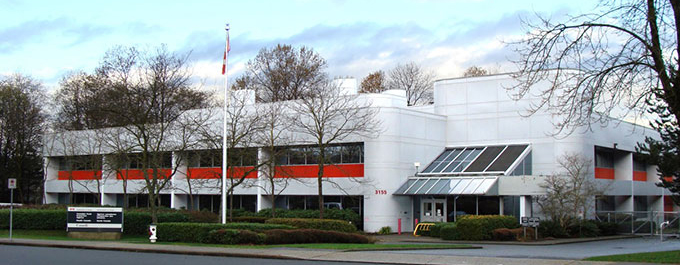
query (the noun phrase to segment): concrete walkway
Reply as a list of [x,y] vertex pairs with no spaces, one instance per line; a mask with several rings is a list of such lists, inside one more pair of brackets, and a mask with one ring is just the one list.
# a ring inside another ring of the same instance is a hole
[[241,257],[308,260],[377,263],[400,264],[464,264],[497,265],[502,264],[506,265],[571,264],[620,264],[605,262],[591,262],[572,260],[507,258],[487,257],[460,256],[405,253],[382,251],[366,251],[352,252],[333,250],[311,250],[287,248],[254,249],[242,248],[199,247],[158,244],[138,244],[107,241],[71,241],[51,240],[17,239],[10,240],[5,238],[0,240],[0,244],[6,244],[49,247],[76,248],[121,251],[167,253],[193,255],[228,256]]
[[420,236],[416,237],[409,233],[402,233],[404,234],[379,235],[373,236],[380,241],[378,243],[392,244],[397,243],[420,243],[443,244],[481,244],[516,245],[538,246],[549,245],[555,245],[579,243],[597,241],[614,240],[630,238],[637,238],[642,236],[628,235],[624,235],[608,236],[592,238],[565,238],[546,240],[522,242],[514,241],[452,241],[439,238],[424,236]]

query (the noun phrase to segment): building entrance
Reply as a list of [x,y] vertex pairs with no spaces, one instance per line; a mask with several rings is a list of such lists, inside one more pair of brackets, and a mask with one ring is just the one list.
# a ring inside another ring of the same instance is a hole
[[421,202],[421,222],[446,222],[446,199],[422,199]]

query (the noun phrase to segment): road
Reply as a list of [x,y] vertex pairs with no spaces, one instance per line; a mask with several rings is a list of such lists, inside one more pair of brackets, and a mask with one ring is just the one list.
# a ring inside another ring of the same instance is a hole
[[227,257],[203,256],[130,252],[79,249],[40,247],[33,247],[13,245],[0,245],[0,265],[18,265],[22,264],[39,265],[43,264],[48,265],[76,265],[80,264],[95,265],[111,265],[162,264],[164,265],[211,264],[265,265],[272,264],[291,265],[296,264],[326,264],[330,265],[347,264],[360,264],[365,265],[365,263],[349,263],[272,259],[262,259]]
[[483,247],[482,249],[428,250],[389,251],[395,253],[405,253],[435,255],[462,256],[491,257],[520,258],[543,259],[561,259],[580,260],[588,257],[632,253],[676,250],[680,250],[680,239],[668,239],[662,242],[656,237],[621,239],[568,244],[536,246],[518,245],[508,245],[474,244],[474,245]]

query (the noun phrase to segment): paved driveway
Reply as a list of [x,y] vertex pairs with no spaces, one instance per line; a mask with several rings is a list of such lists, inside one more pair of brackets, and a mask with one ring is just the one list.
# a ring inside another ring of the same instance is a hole
[[423,250],[391,251],[389,252],[400,253],[429,254],[439,255],[462,256],[495,257],[524,258],[565,259],[581,259],[596,256],[632,253],[676,250],[680,250],[680,239],[671,239],[661,242],[658,237],[645,237],[643,238],[635,238],[612,240],[556,245],[541,246],[515,245],[498,245],[476,244],[483,247],[483,249],[441,250]]

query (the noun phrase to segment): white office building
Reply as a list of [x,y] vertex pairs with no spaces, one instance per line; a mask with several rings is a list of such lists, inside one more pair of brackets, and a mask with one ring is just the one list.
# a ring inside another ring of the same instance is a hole
[[[538,98],[526,98],[515,102],[506,89],[515,82],[508,74],[447,79],[434,82],[434,104],[423,106],[407,106],[404,91],[389,91],[379,94],[361,94],[358,98],[371,103],[381,124],[381,132],[374,136],[352,136],[331,147],[338,155],[332,158],[334,164],[326,167],[325,172],[328,181],[324,186],[326,207],[341,207],[355,210],[363,216],[363,230],[373,233],[386,225],[397,231],[399,222],[403,231],[412,231],[416,221],[451,221],[463,214],[499,214],[520,216],[541,216],[534,198],[545,193],[541,185],[546,175],[560,172],[559,159],[566,154],[578,154],[592,161],[591,174],[595,181],[609,187],[605,195],[599,198],[587,217],[592,219],[595,211],[671,211],[678,209],[655,183],[659,181],[655,167],[641,162],[635,152],[635,146],[649,136],[658,137],[652,129],[621,121],[612,121],[604,125],[595,124],[589,129],[577,129],[571,134],[554,135],[553,116],[544,110],[527,117],[527,108]],[[75,194],[77,202],[99,203],[103,205],[123,205],[123,182],[120,171],[109,170],[104,163],[86,163],[76,168],[62,162],[75,155],[106,161],[108,152],[83,148],[77,154],[65,152],[63,147],[46,149],[45,160],[48,168],[45,181],[45,203],[67,203],[71,194]],[[273,203],[261,187],[264,181],[261,172],[254,171],[244,184],[235,188],[235,207],[255,211],[273,206],[292,209],[317,208],[316,164],[309,151],[310,143],[303,143],[280,147],[288,150],[288,155],[279,163],[298,180],[290,182]],[[220,191],[205,183],[217,183],[214,172],[220,172],[221,152],[201,151],[190,155],[168,149],[168,167],[177,166],[170,185],[162,191],[161,204],[174,208],[219,209]],[[143,175],[132,164],[123,172],[129,176],[126,185],[129,205],[146,206]],[[266,153],[254,149],[251,161],[243,160],[243,168],[247,169]],[[173,158],[182,156],[199,156],[180,165],[173,165]],[[356,80],[343,80],[343,90],[356,91]],[[86,145],[88,132],[74,132],[81,143]],[[194,182],[193,199],[189,198],[187,178]]]

